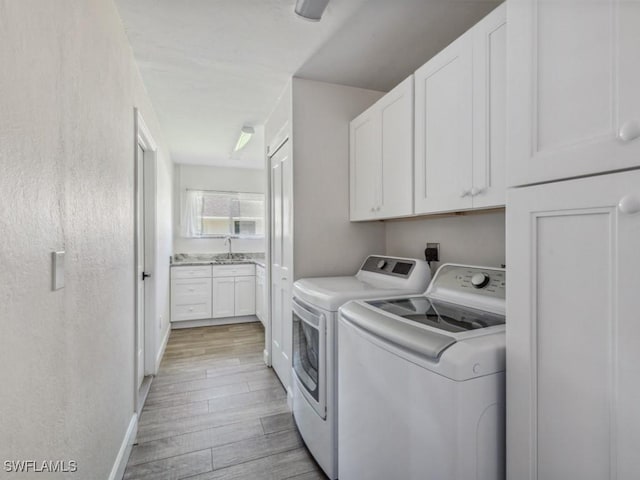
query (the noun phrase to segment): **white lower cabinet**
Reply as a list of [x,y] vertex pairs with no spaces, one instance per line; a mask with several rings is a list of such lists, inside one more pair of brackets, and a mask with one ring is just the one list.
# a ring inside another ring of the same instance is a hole
[[266,303],[265,296],[265,271],[264,267],[256,266],[255,287],[255,313],[258,318],[265,325],[265,307]]
[[507,261],[509,280],[507,295],[507,478],[516,480],[553,479],[603,480],[607,479],[630,480],[640,478],[640,457],[637,452],[640,438],[640,324],[638,317],[640,310],[640,170],[509,190],[507,205]]
[[173,266],[171,272],[171,302],[172,322],[196,320],[215,319],[254,315],[256,311],[256,293],[255,266],[250,264],[241,265],[203,266]]
[[217,318],[230,317],[235,316],[235,277],[220,277],[212,279],[212,296],[213,312],[212,317]]
[[255,308],[255,276],[246,276],[242,277],[234,277],[234,284],[235,306],[235,315],[237,316],[254,315],[256,311]]

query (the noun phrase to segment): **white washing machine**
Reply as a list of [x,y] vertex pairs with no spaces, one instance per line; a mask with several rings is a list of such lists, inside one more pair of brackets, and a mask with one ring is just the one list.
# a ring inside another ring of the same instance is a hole
[[336,340],[338,308],[346,302],[355,299],[377,298],[384,296],[409,295],[424,292],[431,278],[430,270],[426,262],[420,260],[369,255],[356,275],[347,277],[327,277],[302,279],[295,282],[293,289],[293,414],[298,428],[309,450],[329,478],[336,479],[338,475],[337,440],[337,344]]
[[501,269],[445,264],[438,270],[425,294],[420,296],[349,302],[340,309],[338,333],[339,384],[339,471],[341,480],[379,479],[462,480],[501,480],[505,475],[505,272]]

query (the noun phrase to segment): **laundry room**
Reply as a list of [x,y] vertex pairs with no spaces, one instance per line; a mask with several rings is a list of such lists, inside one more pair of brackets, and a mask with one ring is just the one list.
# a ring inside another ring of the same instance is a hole
[[273,480],[638,480],[640,471],[636,447],[640,442],[640,295],[640,256],[635,252],[640,236],[640,66],[640,10],[638,1],[506,0],[91,0],[59,2],[0,0],[0,225],[6,239],[0,248],[0,320],[5,332],[0,340],[0,470],[9,477],[26,478],[44,472],[61,479],[158,480],[268,479]]

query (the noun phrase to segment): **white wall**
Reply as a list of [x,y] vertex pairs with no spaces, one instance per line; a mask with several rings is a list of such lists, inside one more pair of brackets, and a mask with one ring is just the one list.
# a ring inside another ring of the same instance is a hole
[[381,222],[353,223],[349,221],[349,122],[382,96],[382,92],[293,78],[293,136],[294,217],[294,254],[295,278],[315,276],[351,275],[358,269],[366,254],[383,253],[385,248],[385,225]]
[[386,254],[394,256],[412,257],[423,259],[426,243],[440,243],[440,262],[432,264],[433,269],[446,262],[500,267],[505,261],[505,218],[504,211],[494,211],[468,213],[460,215],[424,217],[409,219],[386,221]]
[[[224,239],[196,238],[186,238],[181,236],[180,218],[184,208],[185,194],[186,189],[234,191],[258,193],[265,193],[265,169],[229,168],[193,165],[175,164],[174,187],[175,208],[174,253],[226,253],[228,249]],[[232,239],[233,252],[264,252],[265,239]]]
[[[159,146],[158,191],[163,200],[158,209],[158,258],[164,257],[162,268],[156,264],[157,274],[163,276],[158,313],[164,312],[165,330],[168,325],[168,256],[171,251],[171,199],[172,169],[168,152],[134,62],[117,10],[111,0],[87,0],[70,2],[31,0],[0,0],[0,169],[0,230],[4,234],[0,249],[0,385],[0,457],[4,460],[77,460],[80,478],[108,478],[134,411],[134,388],[134,106],[139,107]],[[51,292],[51,251],[66,249],[66,287]]]

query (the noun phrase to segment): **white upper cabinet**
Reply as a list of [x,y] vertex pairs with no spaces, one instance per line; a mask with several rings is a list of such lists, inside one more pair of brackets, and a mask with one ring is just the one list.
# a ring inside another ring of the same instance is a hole
[[351,220],[365,220],[391,218],[411,215],[413,211],[412,178],[413,146],[413,77],[410,76],[350,123],[350,192]]
[[496,206],[504,206],[506,202],[506,59],[506,38],[507,32],[506,7],[504,3],[487,16],[473,28],[473,75],[474,81],[473,102],[473,185],[471,193],[474,208],[484,208]]
[[504,4],[497,8],[466,33],[419,69],[415,74],[415,210],[417,214],[424,214],[504,206],[506,187],[506,13]]
[[415,72],[415,213],[427,213],[462,210],[472,208],[471,190],[472,186],[473,120],[473,85],[472,36],[467,32]]
[[509,3],[508,16],[509,31],[508,54],[509,69],[508,112],[509,135],[508,154],[509,159],[508,184],[514,186],[640,166],[640,62],[637,55],[640,42],[640,1],[596,0],[586,1],[560,0],[547,1],[529,0],[515,0]]
[[380,131],[381,124],[375,105],[351,122],[350,127],[350,220],[366,220],[375,218],[376,198],[376,192],[379,186],[381,164]]

